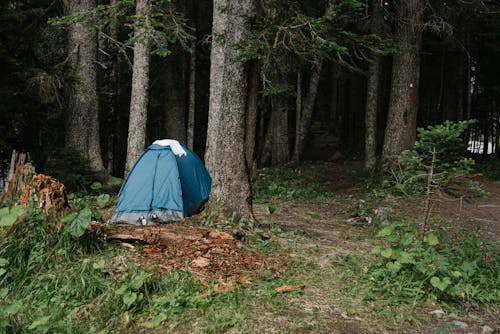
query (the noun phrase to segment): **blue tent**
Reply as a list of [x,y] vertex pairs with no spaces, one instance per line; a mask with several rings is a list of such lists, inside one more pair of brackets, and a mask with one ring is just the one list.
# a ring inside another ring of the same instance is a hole
[[202,162],[195,153],[190,150],[184,145],[172,140],[157,141],[147,148],[138,159],[129,174],[119,193],[119,198],[111,219],[111,223],[126,223],[140,225],[151,225],[175,221],[196,213],[207,200],[211,189],[211,178]]

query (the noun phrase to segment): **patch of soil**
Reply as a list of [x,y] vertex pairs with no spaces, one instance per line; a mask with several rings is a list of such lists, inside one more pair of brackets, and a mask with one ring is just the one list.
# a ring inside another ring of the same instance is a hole
[[[477,182],[481,189],[487,192],[487,196],[462,200],[460,198],[445,195],[437,196],[435,201],[431,210],[431,219],[449,221],[453,223],[452,228],[456,230],[464,229],[472,232],[478,230],[482,233],[485,238],[496,241],[500,240],[500,182],[480,178]],[[395,204],[395,208],[403,213],[403,216],[412,217],[417,221],[422,221],[424,211],[423,207],[424,199],[412,197],[403,199]]]
[[157,226],[146,226],[120,225],[104,226],[94,223],[91,229],[111,239],[140,241],[145,244],[134,246],[125,242],[126,247],[135,253],[134,258],[140,263],[147,265],[153,262],[166,270],[176,269],[188,271],[198,276],[206,278],[217,278],[237,282],[248,283],[263,269],[269,269],[275,272],[279,271],[282,261],[277,257],[263,255],[246,248],[245,245],[226,232],[220,232],[202,227],[188,226],[183,221],[169,224]]

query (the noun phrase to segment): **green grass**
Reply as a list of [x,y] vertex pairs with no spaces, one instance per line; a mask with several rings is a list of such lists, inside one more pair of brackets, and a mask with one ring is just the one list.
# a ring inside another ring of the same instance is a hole
[[302,199],[307,200],[324,197],[332,197],[333,193],[330,191],[330,187],[334,181],[328,164],[309,164],[305,163],[299,165],[268,168],[257,171],[253,187],[254,193],[254,203],[264,203],[273,200],[283,200]]

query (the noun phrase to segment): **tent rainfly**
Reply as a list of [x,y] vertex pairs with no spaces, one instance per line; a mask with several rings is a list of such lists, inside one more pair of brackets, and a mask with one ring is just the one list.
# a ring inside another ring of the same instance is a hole
[[137,225],[154,225],[179,220],[198,212],[201,207],[209,198],[211,187],[211,177],[201,161],[194,152],[190,150],[184,145],[175,140],[165,139],[156,141],[144,151],[135,163],[128,175],[119,193],[119,198],[110,221],[112,223],[125,223]]

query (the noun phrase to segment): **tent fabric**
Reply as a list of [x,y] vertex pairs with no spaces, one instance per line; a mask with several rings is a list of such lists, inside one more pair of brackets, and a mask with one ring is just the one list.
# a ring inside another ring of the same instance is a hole
[[[154,225],[160,223],[166,223],[184,218],[197,212],[209,197],[211,188],[211,177],[199,158],[183,144],[179,144],[185,154],[175,155],[171,147],[154,143],[137,159],[119,193],[119,198],[110,221],[112,223],[125,223],[139,225]],[[180,151],[176,146],[176,153]]]

